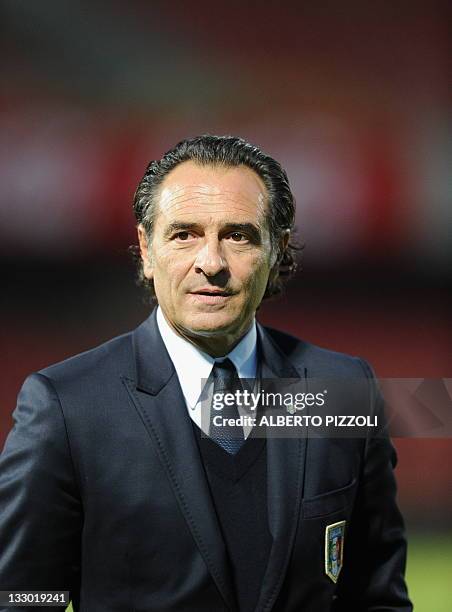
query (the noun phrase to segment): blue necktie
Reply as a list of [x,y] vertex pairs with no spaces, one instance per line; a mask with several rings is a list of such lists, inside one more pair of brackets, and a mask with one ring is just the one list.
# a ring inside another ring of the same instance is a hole
[[[224,401],[222,410],[215,410],[212,403],[210,414],[210,422],[209,437],[226,451],[230,454],[236,454],[245,442],[244,436],[243,427],[238,425],[215,425],[213,419],[214,415],[229,419],[236,419],[240,417],[238,408],[235,402],[231,405],[225,405]],[[236,370],[234,365],[229,358],[221,362],[215,362],[212,373],[214,384],[213,394],[217,397],[224,397],[225,394],[243,390]]]

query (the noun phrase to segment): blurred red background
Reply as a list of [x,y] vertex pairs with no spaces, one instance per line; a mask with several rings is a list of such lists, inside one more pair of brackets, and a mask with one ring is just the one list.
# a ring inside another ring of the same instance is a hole
[[[149,311],[134,283],[134,271],[125,250],[136,239],[130,201],[147,163],[184,137],[206,132],[239,134],[275,156],[286,168],[298,201],[297,228],[305,244],[303,272],[292,281],[284,297],[261,307],[260,320],[329,348],[366,357],[382,377],[452,377],[450,311],[452,206],[448,178],[447,3],[404,0],[396,3],[266,2],[191,3],[93,1],[88,5],[47,0],[39,3],[5,0],[0,7],[0,79],[3,91],[0,107],[0,255],[3,265],[4,364],[1,391],[0,445],[8,432],[17,393],[26,374],[134,327]],[[401,505],[411,526],[447,527],[452,510],[452,488],[448,465],[452,459],[452,440],[397,440]]]

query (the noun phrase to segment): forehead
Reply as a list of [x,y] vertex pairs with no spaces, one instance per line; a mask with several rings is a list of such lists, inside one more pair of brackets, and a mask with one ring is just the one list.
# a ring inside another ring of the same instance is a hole
[[241,221],[245,219],[257,221],[263,217],[267,203],[267,190],[262,180],[257,173],[245,166],[231,167],[207,165],[200,165],[191,161],[187,161],[180,164],[166,176],[160,187],[158,196],[159,214],[167,219],[183,217],[200,219]]

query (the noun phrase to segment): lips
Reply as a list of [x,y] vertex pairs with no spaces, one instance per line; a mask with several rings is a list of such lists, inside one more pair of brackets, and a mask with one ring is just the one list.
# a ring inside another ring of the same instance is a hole
[[193,295],[216,295],[220,296],[227,297],[231,294],[226,291],[213,291],[209,290],[205,289],[207,290],[195,291],[191,291],[192,296]]
[[217,289],[200,289],[199,290],[190,292],[189,294],[194,302],[198,304],[203,304],[213,306],[218,305],[225,304],[228,300],[233,294],[228,291]]
[[224,290],[206,288],[208,289],[201,289],[194,291],[189,292],[193,295],[215,296],[219,296],[228,297],[233,294],[232,293]]

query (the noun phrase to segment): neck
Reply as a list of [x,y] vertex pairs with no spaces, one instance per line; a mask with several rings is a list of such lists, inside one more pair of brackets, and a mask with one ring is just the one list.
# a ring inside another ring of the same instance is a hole
[[179,335],[204,352],[212,357],[217,358],[223,357],[230,353],[246,334],[249,328],[249,326],[245,331],[238,336],[236,334],[226,335],[226,334],[216,338],[194,335],[183,333],[179,330],[175,330]]

